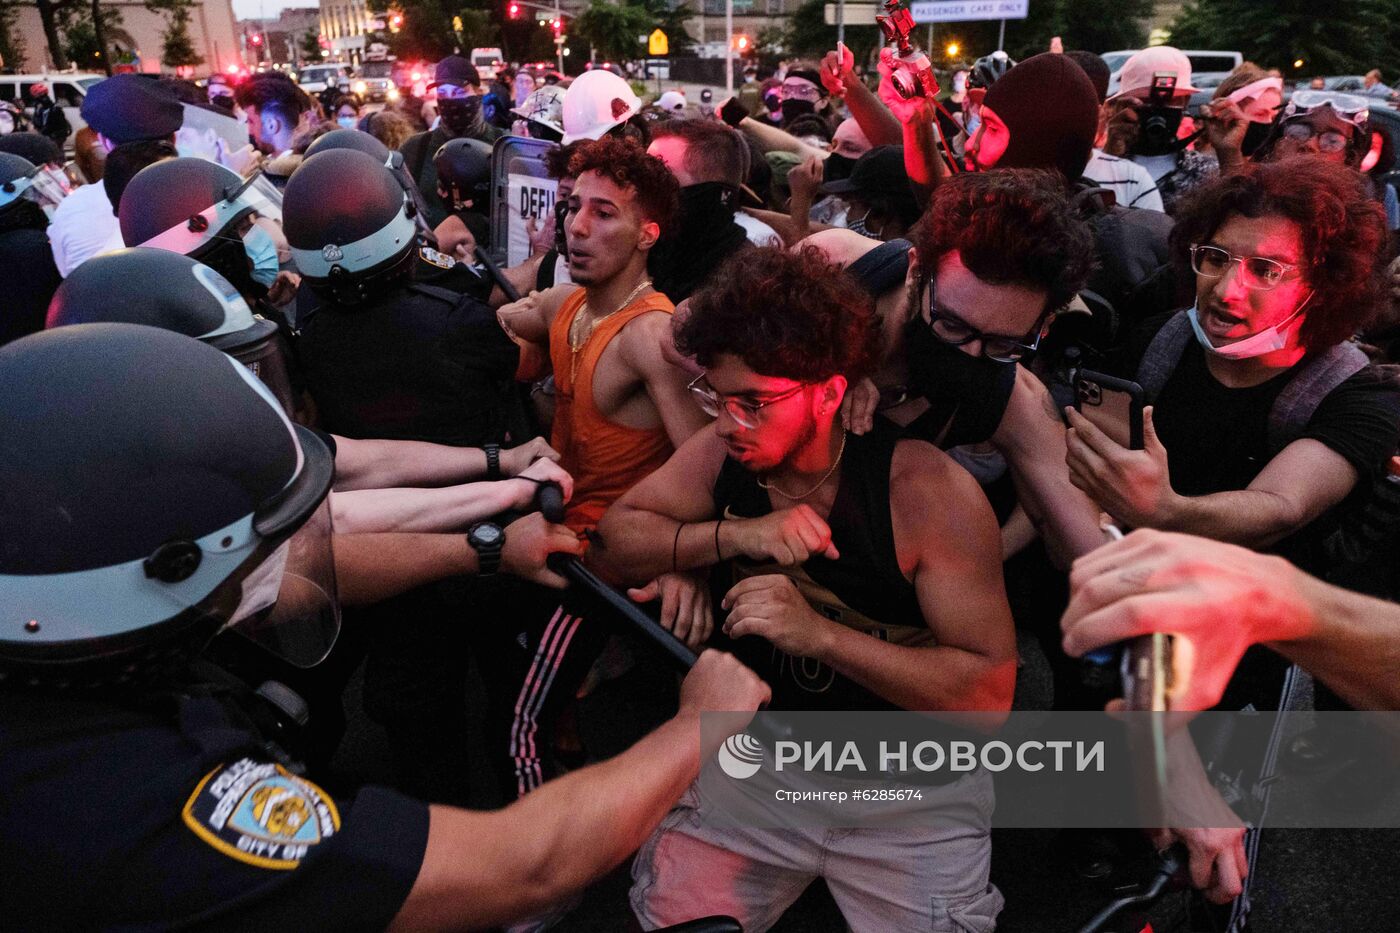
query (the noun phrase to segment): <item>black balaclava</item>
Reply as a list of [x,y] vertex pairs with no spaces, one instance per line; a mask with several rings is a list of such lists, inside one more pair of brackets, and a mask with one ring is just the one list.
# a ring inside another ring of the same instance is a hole
[[484,127],[484,119],[482,113],[482,97],[478,95],[460,99],[438,99],[437,106],[443,126],[455,137],[478,136]]
[[1079,65],[1062,54],[1042,53],[1023,61],[1011,69],[987,90],[983,106],[992,110],[1006,125],[1010,134],[1009,144],[994,168],[1056,168],[1071,182],[1079,181],[1090,159],[1098,125],[1098,99],[1091,80]]
[[651,252],[648,265],[657,288],[677,304],[705,284],[718,265],[747,243],[747,233],[733,220],[741,198],[738,186],[722,182],[703,182],[680,189],[678,221],[674,232],[662,238]]

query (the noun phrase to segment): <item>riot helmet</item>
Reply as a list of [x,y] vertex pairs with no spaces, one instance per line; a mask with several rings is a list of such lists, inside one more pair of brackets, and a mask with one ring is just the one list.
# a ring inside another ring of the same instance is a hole
[[220,164],[199,158],[185,157],[160,161],[144,168],[134,176],[123,193],[118,216],[124,245],[162,249],[188,256],[216,269],[247,297],[262,298],[278,272],[276,246],[268,232],[251,222],[255,219],[281,220],[281,197],[274,185],[259,173],[245,180]]
[[976,60],[968,74],[966,86],[970,89],[988,89],[1017,64],[1004,50],[998,50]]
[[353,149],[327,151],[305,161],[288,183],[284,197],[285,231],[297,267],[305,283],[341,304],[355,305],[386,289],[411,273],[417,243],[415,219],[417,211],[389,170],[371,156]]
[[0,214],[8,219],[9,215],[25,209],[26,204],[31,213],[37,208],[46,218],[51,217],[54,210],[66,195],[67,191],[47,166],[36,166],[26,159],[10,153],[0,152]]
[[233,285],[215,270],[180,254],[137,246],[94,257],[76,268],[56,291],[48,310],[46,328],[100,322],[141,324],[169,330],[199,339],[242,362],[270,389],[290,415],[294,402],[288,367],[274,323],[254,314]]
[[344,149],[352,149],[366,153],[388,168],[414,203],[416,210],[415,218],[421,234],[436,243],[436,238],[427,221],[426,206],[415,180],[409,171],[401,151],[391,150],[370,133],[357,129],[341,128],[317,138],[307,149],[304,158],[308,159],[322,152]]
[[450,140],[438,149],[434,157],[434,164],[439,182],[449,193],[454,202],[472,201],[476,209],[484,213],[489,209],[488,195],[491,176],[491,147],[476,139],[459,138]]
[[339,626],[328,497],[334,469],[330,451],[311,431],[292,425],[266,387],[228,356],[187,336],[136,324],[74,325],[32,335],[0,348],[0,391],[8,402],[0,411],[0,678],[7,686],[82,689],[150,681],[182,665],[222,628],[232,628],[302,667],[316,663],[328,653]]

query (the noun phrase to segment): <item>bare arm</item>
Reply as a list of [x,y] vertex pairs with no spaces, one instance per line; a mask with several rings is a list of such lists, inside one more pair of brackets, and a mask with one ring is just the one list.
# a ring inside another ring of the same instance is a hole
[[828,153],[824,150],[811,146],[779,128],[746,117],[740,121],[738,129],[753,140],[763,152],[774,151],[784,151],[796,153],[805,160],[814,156],[824,159]]
[[766,223],[778,233],[786,246],[790,248],[803,241],[813,233],[831,229],[828,225],[811,223],[809,219],[805,222],[788,214],[760,209],[745,209],[745,212]]
[[1099,508],[1089,497],[1072,484],[1066,462],[1065,426],[1047,389],[1033,373],[1018,364],[1015,385],[1006,411],[991,442],[1007,459],[1020,503],[1034,526],[1044,537],[1050,554],[1059,568],[1067,570],[1075,558],[1103,544],[1105,539],[1099,525]]
[[331,500],[334,527],[341,533],[395,532],[445,532],[464,531],[473,523],[511,510],[524,511],[531,509],[539,482],[552,481],[562,485],[566,502],[571,493],[573,479],[552,460],[543,459],[524,471],[521,478],[492,482],[479,482],[439,488],[411,488],[371,489],[332,493]]
[[1247,488],[1195,497],[1180,496],[1171,488],[1166,451],[1154,432],[1151,407],[1144,410],[1144,450],[1132,451],[1120,447],[1079,414],[1068,408],[1067,459],[1073,484],[1126,527],[1180,531],[1253,547],[1269,545],[1300,529],[1342,500],[1356,484],[1359,475],[1346,459],[1317,440],[1296,440],[1273,458]]
[[678,448],[711,420],[691,398],[687,387],[692,376],[666,358],[663,347],[671,341],[671,315],[660,312],[641,315],[623,328],[619,348],[622,359],[641,379],[648,395],[658,412],[673,447]]
[[[418,486],[440,486],[461,483],[487,475],[487,460],[484,450],[414,441],[374,439],[353,439],[333,434],[336,446],[335,463],[335,488],[337,492],[366,489]],[[543,438],[537,437],[521,445],[500,451],[500,466],[506,476],[518,475],[541,457],[558,461],[559,455]]]
[[[621,755],[556,779],[500,811],[474,812],[443,806],[431,806],[427,847],[417,880],[390,928],[396,931],[427,931],[493,927],[537,914],[567,898],[620,863],[644,841],[699,772],[702,756],[715,752],[715,747],[701,748],[700,717],[704,711],[732,710],[750,713],[768,698],[767,686],[729,655],[707,650],[682,685],[681,712]],[[749,717],[734,716],[734,727],[743,728]]]
[[579,286],[572,284],[563,284],[541,291],[532,291],[519,301],[504,305],[498,309],[497,316],[502,326],[512,337],[531,343],[547,346],[550,326],[561,305]]
[[923,614],[938,643],[933,647],[912,648],[895,645],[833,623],[823,650],[815,657],[898,706],[914,710],[1009,710],[1014,689],[1016,657],[1013,623],[1002,580],[999,535],[991,509],[976,482],[942,453],[922,442],[902,442],[897,449],[893,473],[891,509],[900,561],[913,560],[913,581]]
[[[881,101],[877,95],[868,88],[852,70],[846,69],[841,75],[847,107],[872,146],[901,144],[903,137],[900,122]],[[829,57],[833,57],[835,53],[829,53]]]

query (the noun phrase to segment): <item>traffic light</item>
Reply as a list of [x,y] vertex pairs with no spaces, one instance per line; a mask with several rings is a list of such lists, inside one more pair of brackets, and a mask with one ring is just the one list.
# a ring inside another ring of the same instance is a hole
[[741,54],[746,54],[750,49],[751,45],[751,41],[747,35],[739,34],[734,36],[733,44],[734,50]]
[[390,14],[388,22],[391,33],[398,33],[402,27],[403,21],[403,14],[399,12],[394,12]]
[[555,37],[561,36],[563,32],[563,28],[564,24],[562,18],[555,18],[549,23]]
[[520,17],[521,9],[519,3],[511,2],[508,6],[508,17],[511,19],[517,19]]
[[255,46],[260,46],[263,40],[261,34],[254,33],[250,38],[250,43]]

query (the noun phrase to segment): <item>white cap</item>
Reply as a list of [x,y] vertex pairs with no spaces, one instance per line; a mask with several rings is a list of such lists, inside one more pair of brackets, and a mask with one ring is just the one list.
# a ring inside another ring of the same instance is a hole
[[683,110],[687,102],[683,93],[674,90],[664,92],[656,102],[656,106],[660,109],[670,111],[679,112]]
[[563,102],[563,143],[567,144],[584,139],[595,140],[640,111],[641,101],[623,78],[602,69],[592,69],[577,77],[566,91]]
[[1191,85],[1192,67],[1189,58],[1178,49],[1168,46],[1157,46],[1141,50],[1130,57],[1119,73],[1119,91],[1114,98],[1129,94],[1137,95],[1151,88],[1156,75],[1162,73],[1173,73],[1176,78],[1174,95],[1195,93],[1198,89]]

